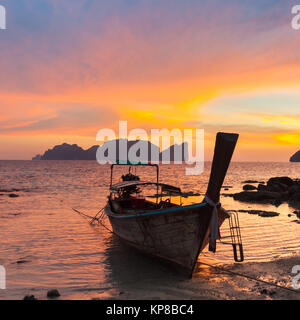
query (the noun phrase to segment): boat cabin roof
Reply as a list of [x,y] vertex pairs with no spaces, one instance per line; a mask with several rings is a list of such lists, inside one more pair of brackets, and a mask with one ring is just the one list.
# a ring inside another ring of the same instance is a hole
[[112,191],[120,191],[118,190],[129,188],[133,186],[152,185],[159,187],[159,185],[162,189],[162,192],[165,192],[175,194],[181,194],[181,189],[177,187],[171,185],[160,183],[151,182],[134,180],[135,181],[128,181],[120,182],[111,186],[110,189]]

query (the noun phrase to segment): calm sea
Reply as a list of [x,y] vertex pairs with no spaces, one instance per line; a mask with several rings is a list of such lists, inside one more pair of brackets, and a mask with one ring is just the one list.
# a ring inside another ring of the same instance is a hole
[[[0,189],[19,189],[11,193],[19,194],[18,198],[10,198],[6,192],[0,192],[0,264],[6,267],[7,290],[0,290],[0,299],[21,299],[27,294],[33,294],[40,298],[45,298],[45,291],[56,287],[62,294],[61,299],[74,299],[109,298],[118,296],[124,285],[136,284],[141,278],[156,279],[169,276],[171,271],[152,260],[143,256],[124,245],[104,228],[90,226],[87,221],[73,211],[73,207],[93,216],[104,205],[108,194],[109,176],[109,166],[102,166],[90,161],[0,161]],[[279,217],[265,218],[245,213],[239,214],[242,231],[246,261],[267,261],[281,257],[299,254],[300,228],[296,215],[292,214],[295,209],[287,204],[283,204],[277,208],[271,205],[257,205],[238,202],[229,197],[222,196],[223,207],[229,210],[248,209],[260,209],[280,212]],[[233,187],[221,193],[232,193],[242,191],[242,181],[250,179],[264,181],[273,176],[289,176],[293,178],[300,178],[300,164],[294,163],[232,163],[224,184]],[[184,175],[184,167],[177,165],[160,165],[161,181],[179,186],[186,192],[205,193],[210,164],[206,162],[205,171],[202,175],[194,177]],[[205,252],[198,259],[211,263],[233,263],[231,246],[219,245],[215,255]],[[150,168],[141,172],[142,177],[154,178],[154,173]],[[190,203],[200,201],[202,197],[192,197],[183,200]],[[227,223],[221,229],[222,235],[226,235],[228,230]]]

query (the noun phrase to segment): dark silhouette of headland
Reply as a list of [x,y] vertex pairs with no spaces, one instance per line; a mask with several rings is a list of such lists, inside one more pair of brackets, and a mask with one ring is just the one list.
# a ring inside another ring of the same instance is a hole
[[[33,160],[96,160],[96,154],[99,147],[106,149],[114,144],[116,148],[116,160],[120,160],[119,149],[120,139],[105,142],[102,146],[95,145],[85,150],[76,144],[72,144],[64,143],[63,144],[54,146],[52,149],[48,149],[43,155],[37,155],[31,159]],[[148,151],[147,159],[143,159],[143,154],[141,157],[140,161],[151,161],[151,152],[157,154],[159,158],[159,161],[166,158],[170,153],[170,162],[179,161],[183,161],[188,158],[188,145],[186,142],[179,145],[176,144],[171,146],[167,149],[160,152],[159,147],[155,145],[148,141],[138,140],[132,141],[127,141],[127,158],[130,149],[136,147],[136,154],[139,158],[141,150],[146,148]],[[135,146],[138,141],[139,143],[139,148]]]
[[290,159],[290,162],[300,162],[300,150],[294,154]]

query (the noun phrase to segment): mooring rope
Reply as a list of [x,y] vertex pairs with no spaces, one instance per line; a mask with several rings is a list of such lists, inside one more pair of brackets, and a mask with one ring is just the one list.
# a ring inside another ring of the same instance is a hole
[[110,233],[115,234],[113,230],[109,229],[102,221],[103,220],[97,222],[100,224],[101,224],[102,228],[103,227],[110,232]]
[[87,218],[94,219],[94,217],[93,217],[81,212],[74,208],[71,209],[80,215]]
[[242,277],[255,281],[259,282],[282,289],[290,291],[295,293],[300,294],[300,291],[298,291],[295,289],[290,288],[286,287],[270,282],[264,280],[258,279],[249,275],[239,273],[225,269],[224,268],[209,264],[202,262],[198,262],[198,264],[202,264],[219,270],[235,276],[239,276]]
[[[115,233],[107,227],[102,221],[104,219],[105,215],[104,209],[105,207],[101,208],[94,217],[86,214],[74,208],[72,208],[75,212],[84,217],[87,218],[91,219],[90,222],[91,226],[95,220],[96,221],[107,230],[112,233]],[[99,216],[101,217],[97,217],[102,210],[104,212]]]

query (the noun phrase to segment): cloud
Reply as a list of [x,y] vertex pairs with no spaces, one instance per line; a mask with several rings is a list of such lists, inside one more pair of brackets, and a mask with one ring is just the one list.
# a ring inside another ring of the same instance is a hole
[[108,123],[110,123],[116,119],[115,113],[108,108],[96,108],[73,105],[72,108],[66,109],[57,110],[55,115],[45,118],[37,120],[28,120],[22,125],[16,125],[4,126],[5,122],[0,123],[0,132],[4,133],[15,132],[26,132],[30,131],[46,132],[44,131],[57,133],[57,129],[61,129],[65,132],[70,132],[70,131],[75,133],[83,129],[90,128],[91,130],[96,136],[96,130],[92,131],[95,128],[100,127]]
[[23,0],[12,0],[8,3],[10,15],[10,26],[0,44],[2,57],[0,61],[2,90],[40,93],[51,92],[62,92],[76,88],[86,89],[92,87],[112,85],[118,86],[122,85],[161,82],[167,83],[184,79],[196,79],[200,85],[236,77],[253,70],[258,72],[298,61],[297,50],[287,52],[284,48],[294,46],[295,35],[289,28],[290,17],[285,14],[289,8],[289,1],[279,4],[275,1],[246,1],[242,3],[235,1],[207,0],[199,2],[194,0],[136,1],[115,0],[110,2],[81,0],[77,1]]

